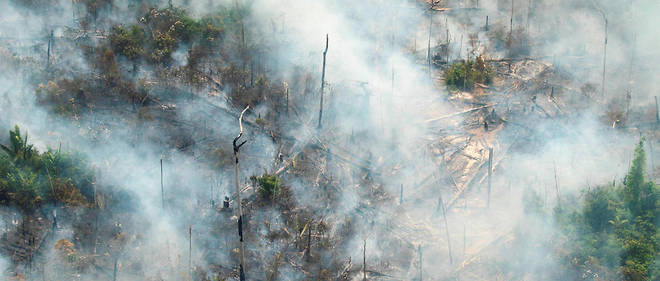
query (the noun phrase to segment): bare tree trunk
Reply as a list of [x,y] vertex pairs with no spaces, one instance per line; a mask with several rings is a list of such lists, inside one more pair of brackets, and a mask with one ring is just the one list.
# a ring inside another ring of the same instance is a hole
[[[462,51],[463,39],[463,34],[461,34],[461,37],[459,45],[459,51],[457,57],[458,60],[461,60],[462,59],[461,55]],[[464,83],[465,85],[465,81],[464,79]]]
[[98,222],[100,209],[98,206],[97,196],[96,189],[96,185],[94,185],[94,209],[95,217],[94,236],[94,246],[93,253],[95,254],[97,253],[98,235]]
[[[446,211],[443,200],[441,195],[440,194],[438,201],[438,206],[437,208],[441,209],[445,226],[447,243],[448,245],[448,253],[450,264],[453,264],[453,258],[452,253],[451,242],[449,232],[448,223],[446,213]],[[437,209],[436,212],[437,214]]]
[[530,20],[532,8],[532,0],[529,0],[528,3],[528,10],[526,24],[526,29],[529,36],[530,33]]
[[322,123],[323,103],[324,90],[325,82],[325,77],[326,57],[328,49],[329,39],[328,34],[326,34],[326,42],[325,49],[323,53],[322,75],[321,88],[320,107],[319,114],[318,127],[319,129],[322,127]]
[[511,6],[510,23],[510,29],[509,38],[511,41],[512,31],[513,20],[514,12],[514,0],[511,0]]
[[117,277],[118,263],[118,257],[115,257],[114,265],[113,276],[113,281],[117,281]]
[[446,37],[446,47],[445,51],[446,55],[446,61],[447,67],[449,64],[449,48],[450,48],[449,44],[450,42],[449,37],[449,33],[447,16],[445,16]]
[[431,44],[432,26],[432,13],[430,12],[431,13],[429,16],[429,32],[428,37],[427,56],[427,65],[429,73],[430,76],[431,70]]
[[48,40],[47,55],[47,68],[49,68],[50,64],[51,49],[53,38],[53,30],[51,30],[50,35]]
[[466,253],[466,225],[464,222],[463,240],[463,259],[465,259]]
[[423,268],[422,249],[421,245],[422,244],[418,245],[419,263],[419,281],[422,281],[423,279]]
[[601,94],[604,99],[605,95],[605,84],[606,64],[607,51],[608,35],[608,21],[604,14],[603,15],[605,22],[605,32],[604,43],[603,64],[602,83],[601,90]]
[[556,165],[553,163],[554,172],[555,184],[556,191],[557,203],[560,208],[560,196],[558,183],[557,172]]
[[363,253],[363,280],[367,280],[366,273],[366,239],[364,240]]
[[286,102],[286,114],[288,118],[289,116],[289,88],[287,83],[285,81],[284,86],[285,86]]
[[235,181],[237,194],[238,216],[238,231],[240,242],[239,254],[240,256],[240,266],[239,273],[241,281],[246,281],[245,275],[246,269],[245,265],[244,248],[244,241],[242,224],[243,218],[242,206],[241,197],[241,193],[238,175],[239,153],[240,147],[246,143],[246,140],[239,144],[237,142],[241,137],[243,133],[242,121],[244,113],[249,109],[249,104],[241,113],[239,117],[239,128],[240,130],[238,135],[233,141],[233,148],[235,161],[234,162]]
[[161,157],[160,162],[160,173],[161,197],[161,205],[164,210],[164,192],[163,175],[163,160]]
[[307,230],[307,243],[306,252],[305,256],[309,259],[309,258],[311,254],[311,230],[313,222],[314,221],[311,221],[308,223],[309,227]]
[[491,146],[489,149],[488,168],[488,191],[487,204],[487,208],[491,207],[490,206],[491,189],[492,185],[492,167],[493,149]]
[[656,113],[656,123],[660,123],[660,113],[658,109],[659,109],[658,104],[658,98],[659,97],[655,96]]
[[[514,0],[511,0],[511,6],[510,25],[510,31],[508,41],[508,46],[510,54],[509,55],[512,59],[513,54],[511,51],[512,46],[513,42],[512,33],[513,22],[514,10]],[[508,71],[511,72],[511,65],[513,62],[513,60],[511,60],[508,65]]]
[[189,225],[189,247],[188,272],[190,280],[192,280],[192,227],[193,226]]

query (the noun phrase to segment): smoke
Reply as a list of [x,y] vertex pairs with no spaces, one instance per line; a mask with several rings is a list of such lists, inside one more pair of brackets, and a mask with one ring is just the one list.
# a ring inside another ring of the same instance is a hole
[[[459,266],[481,255],[500,264],[489,265],[488,270],[507,272],[509,279],[552,278],[553,267],[538,266],[552,253],[548,235],[555,230],[551,221],[538,221],[524,209],[524,191],[533,190],[543,198],[543,209],[549,213],[565,194],[576,193],[587,187],[620,180],[626,171],[637,133],[611,129],[606,104],[597,103],[599,90],[584,95],[585,84],[600,89],[604,30],[602,15],[589,1],[514,1],[513,31],[528,37],[529,54],[514,54],[505,47],[511,12],[506,1],[481,3],[477,11],[454,6],[446,12],[430,11],[421,1],[284,1],[256,0],[242,2],[248,12],[242,22],[247,45],[265,49],[249,62],[260,66],[268,79],[289,84],[289,121],[274,120],[284,111],[269,101],[248,112],[246,123],[271,122],[265,130],[246,124],[247,143],[241,151],[239,179],[250,204],[247,243],[249,279],[267,278],[271,266],[283,280],[299,280],[341,267],[350,256],[354,269],[361,267],[365,239],[369,275],[379,273],[402,279],[413,279],[420,273],[434,280],[459,275]],[[61,79],[97,75],[96,58],[69,37],[86,21],[85,45],[100,46],[111,25],[137,23],[144,9],[123,1],[110,1],[93,21],[76,16],[85,10],[64,0],[57,10],[40,10],[13,2],[0,5],[0,28],[2,64],[0,138],[6,139],[6,131],[16,123],[29,131],[30,139],[40,150],[57,146],[82,151],[100,174],[97,185],[109,193],[123,194],[112,210],[101,211],[107,248],[99,247],[95,257],[77,241],[80,210],[64,213],[58,236],[42,255],[53,262],[44,267],[65,275],[77,270],[59,269],[62,250],[53,244],[61,239],[72,241],[79,256],[95,260],[101,269],[82,271],[91,278],[110,278],[116,257],[121,280],[159,279],[176,280],[188,277],[188,230],[192,227],[192,271],[229,274],[237,265],[235,217],[231,211],[216,212],[209,206],[235,194],[230,143],[238,132],[237,107],[228,100],[233,88],[195,87],[161,76],[165,72],[142,61],[133,77],[131,62],[118,60],[119,72],[131,81],[142,81],[151,99],[158,101],[160,110],[137,111],[126,105],[114,109],[111,102],[66,119],[38,103],[38,91]],[[642,1],[625,8],[615,1],[598,2],[608,20],[606,98],[625,100],[625,91],[632,91],[632,105],[641,112],[658,90],[655,81],[658,42],[653,29],[660,8],[655,1]],[[437,65],[428,70],[427,53],[436,65],[447,55],[450,61],[483,55],[496,60],[512,56],[537,58],[540,63],[513,62],[513,76],[502,72],[508,65],[493,61],[499,75],[516,81],[497,78],[488,95],[464,99],[447,91]],[[258,207],[258,187],[248,178],[274,172],[284,165],[285,160],[295,162],[281,176],[285,189],[290,191],[292,200]],[[278,260],[293,249],[304,249],[308,239],[300,232],[314,231],[312,259],[319,259],[320,272],[302,273],[298,264]],[[236,2],[199,0],[171,2],[188,8],[195,19]],[[317,130],[322,64],[326,35],[329,39],[326,68],[322,128]],[[186,68],[192,47],[181,45],[172,52],[173,68]],[[495,154],[492,187],[488,198],[485,161],[492,146]],[[230,53],[231,58],[205,58],[211,70],[239,60],[240,54]],[[50,57],[57,70],[52,74],[45,66],[49,30],[55,30]],[[484,133],[482,123],[491,110],[504,118]],[[471,113],[429,121],[482,104],[494,106]],[[524,233],[516,248],[506,243],[513,234]],[[240,40],[229,35],[218,46],[235,46]],[[466,270],[488,278],[489,273],[466,265]],[[161,195],[160,162],[162,158],[164,191]],[[533,225],[533,232],[518,231],[525,224]],[[484,16],[489,16],[489,31],[484,31]],[[555,87],[557,97],[550,97],[548,87]],[[471,7],[477,3],[466,1],[461,7]],[[436,46],[447,44],[448,52]],[[321,231],[320,221],[329,229]]]

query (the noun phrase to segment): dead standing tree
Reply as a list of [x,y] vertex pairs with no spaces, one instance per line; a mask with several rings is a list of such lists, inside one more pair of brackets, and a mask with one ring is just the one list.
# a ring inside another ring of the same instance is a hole
[[454,264],[453,263],[453,258],[451,244],[450,236],[447,218],[446,211],[447,211],[441,194],[440,195],[438,201],[438,206],[437,204],[436,210],[433,216],[437,216],[438,212],[441,212],[444,222],[446,232],[446,236],[448,249],[448,254],[450,265]]
[[243,216],[242,208],[240,187],[238,175],[239,153],[240,147],[244,145],[248,141],[244,141],[238,144],[239,139],[242,137],[243,133],[242,121],[244,113],[249,109],[249,104],[241,113],[239,117],[239,133],[232,143],[233,144],[234,160],[235,158],[234,165],[235,179],[237,196],[238,214],[238,233],[240,241],[239,253],[240,259],[240,266],[239,273],[241,281],[245,281],[245,275],[246,267],[245,269],[244,246],[243,230],[242,226]]
[[364,240],[363,253],[363,280],[367,281],[366,268],[366,239]]
[[324,91],[325,81],[325,77],[326,57],[328,49],[329,39],[328,34],[326,34],[326,42],[325,49],[323,53],[322,75],[322,76],[320,96],[320,106],[318,124],[318,128],[320,129],[322,125],[323,102]]
[[492,185],[492,177],[493,149],[492,147],[489,147],[488,166],[488,191],[487,204],[487,208],[491,207],[490,206],[491,187]]
[[[513,42],[513,38],[512,36],[513,26],[514,8],[514,0],[511,0],[511,5],[510,24],[510,30],[508,38],[509,57],[513,58],[513,55],[511,50]],[[508,71],[511,72],[511,64],[513,63],[513,59],[512,58],[508,65]]]
[[188,275],[191,281],[192,279],[193,281],[192,274],[192,227],[193,226],[189,225],[189,248],[188,267]]
[[53,38],[54,33],[52,29],[50,32],[50,34],[48,39],[47,52],[47,68],[51,67],[50,66],[51,49]]
[[160,177],[161,195],[161,206],[164,210],[164,193],[163,176],[163,160],[161,157],[160,162]]
[[602,98],[606,97],[605,96],[605,85],[606,63],[607,50],[608,36],[608,20],[605,13],[602,9],[597,3],[592,0],[593,5],[595,6],[603,18],[604,22],[604,37],[603,58],[603,69],[602,73],[601,94]]

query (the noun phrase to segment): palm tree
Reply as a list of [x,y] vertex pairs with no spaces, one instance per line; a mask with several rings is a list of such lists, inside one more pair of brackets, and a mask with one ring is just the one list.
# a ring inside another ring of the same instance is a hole
[[25,161],[33,157],[34,151],[33,145],[27,145],[28,137],[27,131],[24,138],[23,136],[22,138],[19,127],[16,125],[13,131],[10,130],[10,145],[8,146],[0,144],[0,148],[6,152],[12,159],[17,160],[21,159]]

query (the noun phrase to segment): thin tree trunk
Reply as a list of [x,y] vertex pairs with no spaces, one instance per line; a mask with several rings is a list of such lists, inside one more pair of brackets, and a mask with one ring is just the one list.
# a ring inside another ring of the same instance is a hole
[[658,102],[658,98],[659,97],[655,96],[656,113],[656,123],[660,123],[660,113],[658,109],[659,109]]
[[464,222],[463,237],[463,259],[465,259],[466,253],[466,225]]
[[118,263],[118,257],[115,257],[114,265],[113,276],[113,281],[117,281],[117,277]]
[[51,30],[50,35],[48,40],[47,55],[47,68],[49,68],[50,64],[51,49],[53,38],[53,30]]
[[329,39],[328,34],[326,34],[326,42],[325,49],[323,53],[322,75],[321,87],[320,106],[319,115],[318,126],[319,130],[322,126],[322,122],[323,104],[324,89],[325,83],[325,77],[326,57],[328,49]]
[[164,192],[163,175],[163,160],[161,157],[160,162],[160,173],[161,197],[161,206],[164,210]]
[[190,224],[189,229],[189,248],[188,271],[190,280],[192,280],[192,227]]
[[558,182],[557,172],[556,165],[553,163],[554,172],[555,184],[556,191],[557,203],[560,208],[560,196]]
[[[514,0],[511,0],[511,6],[510,25],[510,31],[508,41],[508,46],[510,54],[508,55],[511,57],[513,57],[512,46],[513,42],[512,33],[513,22],[514,10]],[[511,65],[513,62],[513,60],[511,60],[508,65],[508,71],[511,72]]]
[[437,206],[441,209],[445,226],[447,243],[448,245],[448,253],[450,264],[453,264],[453,258],[451,244],[450,236],[449,231],[447,218],[446,213],[446,211],[443,200],[441,195],[440,194],[439,201],[439,206]]
[[450,42],[449,37],[449,33],[447,16],[445,16],[446,37],[446,50],[445,48],[446,56],[446,64],[449,65],[449,48],[450,48],[449,44]]
[[311,254],[311,230],[313,222],[314,221],[311,221],[308,223],[309,227],[307,230],[307,243],[306,252],[306,256],[309,260],[309,258]]
[[285,81],[284,86],[285,86],[286,102],[286,114],[288,118],[289,116],[289,88],[287,83]]
[[604,44],[603,63],[602,84],[601,90],[601,94],[604,99],[605,95],[605,84],[606,64],[607,51],[608,35],[608,22],[603,13],[603,15],[605,22],[605,31]]
[[427,56],[427,65],[429,73],[430,75],[431,71],[431,44],[432,26],[432,14],[430,14],[429,17],[429,32],[428,37]]
[[491,207],[490,206],[491,189],[492,185],[492,173],[493,153],[493,149],[491,146],[489,149],[488,168],[488,191],[487,204],[487,208]]
[[363,280],[367,280],[366,273],[366,239],[364,240],[363,253]]
[[423,268],[422,249],[421,245],[422,244],[418,245],[419,263],[419,280],[422,281],[423,279]]

